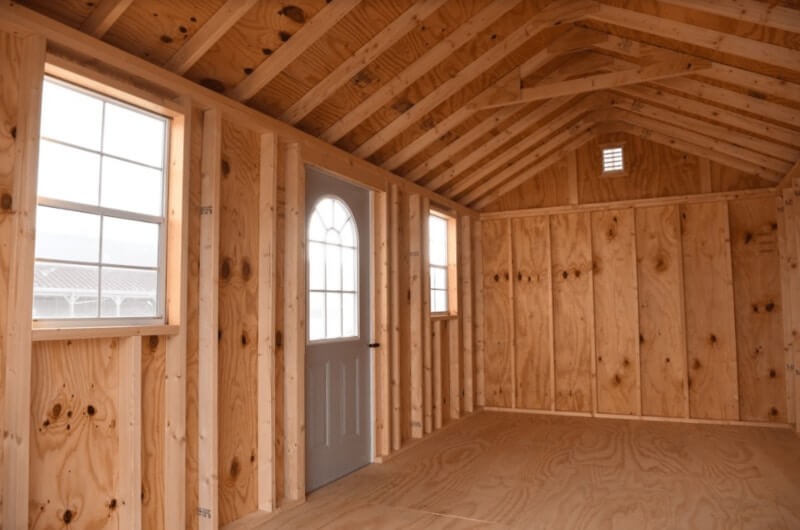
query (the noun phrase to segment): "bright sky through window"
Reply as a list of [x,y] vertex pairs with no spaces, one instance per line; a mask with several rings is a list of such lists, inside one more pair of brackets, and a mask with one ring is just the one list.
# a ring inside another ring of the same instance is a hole
[[167,119],[57,80],[46,78],[43,87],[35,254],[34,319],[162,319],[164,314],[163,267],[165,256],[165,183]]
[[443,313],[448,311],[448,220],[438,215],[432,214],[429,217],[429,252],[430,274],[430,301],[432,313]]

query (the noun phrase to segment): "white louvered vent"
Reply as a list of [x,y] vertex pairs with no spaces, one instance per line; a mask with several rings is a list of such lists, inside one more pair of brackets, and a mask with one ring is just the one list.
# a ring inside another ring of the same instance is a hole
[[606,173],[624,171],[623,147],[619,146],[618,147],[604,148],[602,152],[603,172]]

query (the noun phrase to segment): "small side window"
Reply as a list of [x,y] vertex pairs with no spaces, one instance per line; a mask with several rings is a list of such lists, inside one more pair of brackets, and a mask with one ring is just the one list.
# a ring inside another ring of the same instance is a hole
[[452,247],[455,241],[451,241],[452,237],[450,224],[455,221],[436,213],[430,213],[429,219],[430,307],[431,313],[449,313],[455,308],[450,299],[452,290],[451,286],[455,279],[454,269],[455,263]]

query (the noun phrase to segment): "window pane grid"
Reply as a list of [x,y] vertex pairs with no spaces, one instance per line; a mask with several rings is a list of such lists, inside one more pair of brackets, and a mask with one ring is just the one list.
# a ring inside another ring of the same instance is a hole
[[348,207],[343,202],[331,197],[325,197],[318,202],[309,218],[308,237],[308,284],[309,316],[308,337],[309,341],[340,339],[358,336],[358,318],[357,287],[358,283],[357,240],[354,221]]
[[[53,152],[51,146],[61,149],[61,156],[77,153],[96,157],[90,167],[89,181],[81,177],[87,167],[59,166],[64,161],[47,159],[40,161],[40,168],[48,168],[47,179],[41,179],[37,204],[57,220],[60,212],[80,215],[87,220],[95,218],[96,225],[87,232],[80,224],[51,222],[45,226],[47,216],[37,216],[37,242],[34,290],[34,319],[71,319],[80,320],[107,319],[163,319],[165,243],[167,129],[168,119],[51,78],[46,78],[42,120],[41,151],[46,157]],[[107,208],[103,186],[107,179],[116,178],[115,171],[106,167],[105,160],[115,160],[151,171],[149,188],[128,173],[112,182],[117,199],[113,206],[121,205],[125,209]],[[76,101],[96,108],[90,119],[68,121],[74,109],[65,108],[64,101]],[[109,152],[106,145],[108,120],[107,109],[112,107],[118,115],[115,133],[118,152]],[[95,188],[92,198],[68,192],[76,176],[80,183]],[[70,260],[71,241],[93,250]]]
[[430,307],[431,313],[445,313],[449,311],[448,302],[449,287],[448,268],[448,219],[432,213],[429,217],[429,263]]

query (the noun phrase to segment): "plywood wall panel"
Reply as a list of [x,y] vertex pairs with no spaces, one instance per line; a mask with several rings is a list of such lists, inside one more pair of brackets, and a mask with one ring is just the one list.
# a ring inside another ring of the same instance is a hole
[[594,269],[593,277],[595,320],[595,338],[597,381],[597,412],[623,414],[636,414],[640,413],[638,329],[638,306],[635,237],[635,218],[633,209],[592,212],[591,216]]
[[485,398],[487,406],[511,407],[513,400],[513,358],[513,311],[510,293],[510,223],[506,220],[482,222],[482,240],[484,304],[485,376]]
[[679,211],[678,205],[636,209],[636,223],[638,276],[642,414],[655,416],[680,417],[688,416],[686,348],[684,325],[682,263]]
[[256,452],[257,448],[257,342],[258,212],[260,136],[224,121],[222,143],[222,167],[220,227],[219,334],[219,497],[220,523],[226,524],[257,510]]
[[[550,220],[552,272],[556,410],[565,411],[591,412],[593,408],[593,378],[592,367],[594,331],[594,319],[592,285],[592,264],[590,216],[586,212],[551,216]],[[484,233],[484,245],[489,241]],[[487,357],[487,371],[491,368]]]
[[528,180],[512,191],[502,196],[482,210],[487,212],[555,206],[567,204],[569,200],[569,194],[567,174],[567,164],[565,159],[561,159],[551,166],[543,170],[534,178]]
[[689,366],[690,413],[693,418],[736,420],[739,416],[737,375],[736,340],[734,325],[734,307],[727,202],[711,202],[707,203],[687,204],[681,206],[682,245],[683,250],[687,345]]
[[116,338],[89,340],[34,343],[32,354],[31,446],[30,469],[31,476],[29,522],[29,528],[63,528],[67,519],[73,527],[88,528],[116,527],[118,523],[116,509],[117,487],[117,467],[119,439],[118,416],[118,360],[119,344]]
[[514,299],[516,375],[517,408],[550,409],[553,403],[551,360],[553,353],[552,330],[552,296],[551,291],[549,218],[545,216],[512,219],[512,235],[513,257],[512,279],[514,287]]
[[785,364],[782,340],[782,308],[779,258],[777,244],[777,213],[774,200],[769,197],[755,199],[731,201],[729,207],[734,286],[740,413],[742,420],[786,422],[787,416],[786,405]]
[[[581,203],[591,203],[696,193],[701,192],[697,157],[624,133],[609,133],[600,135],[577,150],[579,195]],[[623,145],[626,170],[625,175],[610,177],[602,175],[602,147],[611,145]]]

